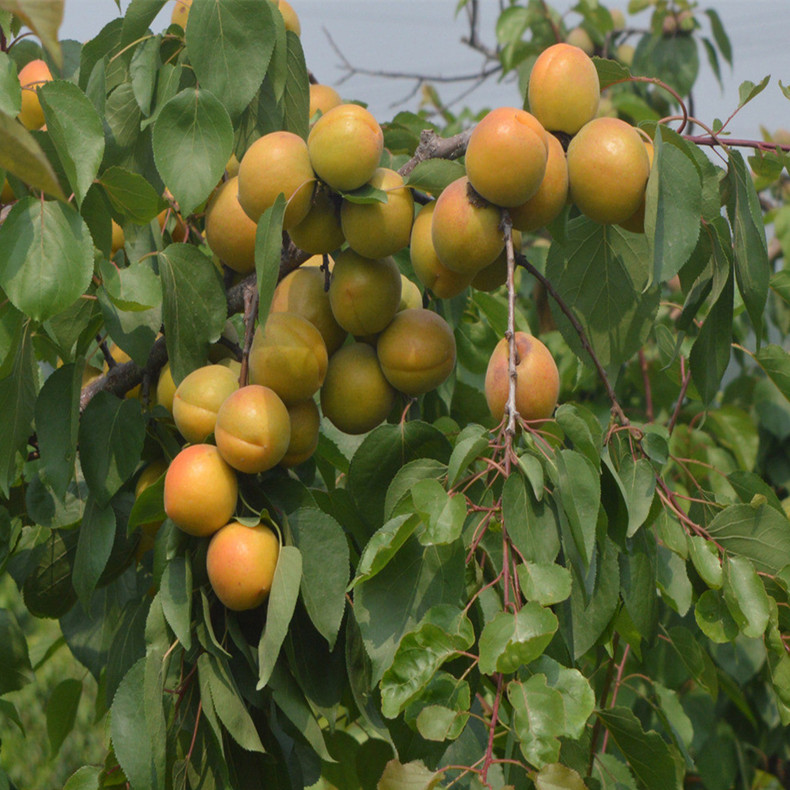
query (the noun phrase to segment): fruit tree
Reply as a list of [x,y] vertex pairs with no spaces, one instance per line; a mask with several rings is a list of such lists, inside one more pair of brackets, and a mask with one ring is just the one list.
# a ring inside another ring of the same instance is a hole
[[[632,0],[626,10],[583,0],[565,15],[537,0],[502,2],[493,48],[481,45],[477,0],[460,0],[483,70],[512,80],[511,105],[454,111],[426,84],[420,108],[377,119],[358,99],[321,83],[299,38],[309,18],[284,0],[177,0],[165,30],[151,30],[166,0],[131,0],[123,13],[84,44],[58,40],[63,1],[0,0],[0,788],[30,786],[36,723],[25,708],[47,672],[69,671],[44,697],[48,757],[64,759],[43,786],[153,790],[200,788],[648,790],[790,787],[790,234],[787,131],[744,140],[731,133],[738,113],[771,81],[741,84],[739,102],[725,121],[692,116],[701,52],[719,79],[733,52],[716,10],[685,0]],[[88,714],[96,730],[91,750],[62,756]],[[771,85],[781,103],[790,89]]]

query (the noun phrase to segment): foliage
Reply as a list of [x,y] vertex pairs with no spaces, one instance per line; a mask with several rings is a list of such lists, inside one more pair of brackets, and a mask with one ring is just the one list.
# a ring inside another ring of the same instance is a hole
[[[54,622],[86,678],[64,677],[48,699],[47,730],[53,756],[73,729],[84,685],[97,689],[96,714],[108,734],[105,753],[73,766],[66,788],[300,787],[373,788],[679,788],[698,779],[708,788],[769,787],[787,772],[790,715],[788,462],[790,395],[787,146],[728,138],[727,122],[691,135],[684,116],[703,50],[717,74],[733,54],[717,13],[686,2],[631,0],[629,12],[651,7],[649,29],[617,28],[607,7],[585,0],[574,9],[596,47],[596,64],[613,112],[642,127],[655,141],[655,160],[647,190],[644,236],[594,223],[569,207],[547,229],[527,238],[512,287],[430,302],[453,325],[458,352],[457,370],[436,392],[398,402],[388,421],[361,437],[348,437],[324,421],[315,456],[294,469],[242,476],[241,518],[276,525],[283,543],[270,597],[261,608],[236,614],[222,607],[206,581],[206,539],[187,536],[166,519],[149,551],[141,550],[141,526],[164,516],[160,483],[135,500],[135,484],[147,463],[176,455],[182,442],[167,411],[152,395],[166,359],[177,381],[205,362],[230,320],[241,333],[267,314],[275,281],[304,260],[289,244],[281,249],[282,201],[259,221],[254,274],[243,280],[215,264],[202,236],[205,205],[233,153],[239,158],[261,134],[282,129],[307,137],[308,71],[299,39],[270,4],[241,0],[195,0],[186,34],[177,24],[156,35],[147,30],[165,0],[136,0],[89,43],[58,42],[52,5],[0,0],[0,163],[17,200],[0,214],[0,494],[0,567],[24,603],[0,607],[0,716],[21,726],[19,691],[38,683],[59,643],[34,661],[26,625],[33,617]],[[540,334],[559,362],[562,404],[551,421],[494,426],[482,395],[486,364],[496,341],[514,326]],[[401,113],[384,126],[387,163],[405,169],[413,189],[436,193],[463,170],[460,163],[426,157],[419,132],[460,133],[469,114],[453,115],[432,92],[440,112]],[[544,3],[531,0],[505,7],[496,24],[498,68],[517,74],[522,93],[537,53],[568,34],[568,23]],[[48,130],[28,132],[19,123],[18,67],[44,55],[59,78],[39,89]],[[108,360],[110,340],[129,356],[86,385],[83,372]],[[631,67],[610,56],[629,38],[637,43]],[[113,253],[111,219],[124,229],[125,245]],[[768,83],[742,85],[740,109]],[[402,272],[413,278],[408,252],[396,256]],[[17,34],[31,27],[47,50]]]

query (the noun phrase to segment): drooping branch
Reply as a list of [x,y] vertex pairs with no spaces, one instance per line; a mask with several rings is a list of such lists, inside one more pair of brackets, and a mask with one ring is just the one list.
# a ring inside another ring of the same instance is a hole
[[405,177],[409,175],[420,162],[433,158],[456,159],[464,155],[472,129],[466,130],[450,137],[444,138],[431,129],[426,129],[421,132],[419,144],[412,158],[401,167],[398,172]]

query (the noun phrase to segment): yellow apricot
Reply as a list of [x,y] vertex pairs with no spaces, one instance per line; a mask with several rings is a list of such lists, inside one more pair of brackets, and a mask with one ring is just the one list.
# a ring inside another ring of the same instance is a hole
[[383,133],[377,121],[369,111],[358,105],[344,103],[329,109],[313,126],[309,134],[307,144],[312,166],[319,178],[338,191],[351,191],[366,184],[377,169],[383,150]]
[[334,107],[343,103],[342,99],[337,91],[329,85],[312,83],[309,87],[310,96],[309,111],[309,117],[311,118],[318,112],[324,114]]
[[255,269],[255,242],[257,226],[244,211],[238,200],[238,177],[232,177],[219,186],[212,196],[206,209],[205,226],[206,242],[214,254],[231,269],[241,274],[248,274]]
[[[130,355],[116,344],[112,342],[108,348],[110,355],[118,366],[131,361]],[[139,398],[141,395],[141,389],[142,385],[138,384],[130,390],[126,392],[124,398]],[[109,364],[105,361],[102,368],[102,373],[106,374],[109,370]]]
[[176,243],[182,243],[187,239],[188,229],[186,224],[181,216],[171,208],[163,209],[157,216],[157,220],[161,231],[164,234],[168,227],[172,227],[170,234],[172,241]]
[[401,296],[401,286],[400,271],[392,258],[368,259],[349,249],[342,252],[336,257],[329,292],[329,297],[333,315],[340,326],[353,335],[362,336],[376,334],[385,328],[397,312]]
[[378,167],[368,183],[373,187],[386,192],[387,198],[385,203],[379,202],[359,204],[344,199],[341,209],[341,220],[343,233],[351,249],[367,258],[382,258],[397,252],[408,244],[414,215],[414,203],[411,189],[405,186],[403,178],[399,173],[388,168]]
[[245,473],[255,474],[272,468],[282,459],[288,447],[290,439],[290,419],[285,405],[273,390],[265,386],[250,384],[235,391],[225,399],[217,414],[215,436],[217,447],[224,460],[233,468]]
[[[489,292],[505,284],[507,277],[507,251],[505,248],[494,262],[477,273],[472,280],[471,284],[474,289]],[[512,230],[512,237],[514,253],[518,253],[521,249],[521,233],[517,230]]]
[[314,400],[308,399],[288,406],[291,429],[290,440],[286,453],[280,461],[281,466],[289,468],[304,462],[313,455],[318,444],[320,424],[320,413]]
[[588,123],[574,136],[568,148],[567,159],[571,199],[583,214],[600,223],[621,223],[636,212],[643,198],[650,169],[650,164],[646,148],[639,134],[631,125],[617,118],[596,118]]
[[300,21],[294,9],[287,0],[269,0],[278,8],[284,19],[286,31],[293,31],[298,37],[301,33],[301,26]]
[[401,274],[401,297],[398,309],[398,312],[412,308],[422,308],[423,305],[422,294],[418,286],[405,275]]
[[595,117],[600,96],[600,84],[596,68],[589,56],[581,48],[565,43],[558,43],[545,49],[535,62],[529,79],[528,98],[530,111],[549,132],[560,131],[573,135],[586,123]]
[[241,160],[238,177],[238,199],[242,207],[252,221],[257,223],[264,211],[271,207],[280,193],[284,194],[287,202],[283,227],[287,230],[302,221],[310,209],[315,183],[315,177],[305,141],[293,132],[277,131],[262,136],[249,147]]
[[534,195],[543,180],[548,156],[548,141],[546,132],[536,118],[523,110],[509,107],[500,107],[490,112],[474,127],[468,142],[465,158],[467,174],[470,183],[481,196],[495,205],[507,207],[520,205]]
[[191,6],[193,0],[175,0],[175,4],[171,14],[171,24],[175,24],[181,26],[185,31]]
[[431,229],[432,242],[439,259],[446,267],[463,275],[471,276],[495,260],[505,246],[501,226],[501,210],[470,191],[467,177],[461,177],[447,186],[437,200],[433,213]]
[[203,442],[214,430],[218,410],[226,398],[238,388],[238,380],[231,370],[221,365],[207,365],[196,369],[187,375],[178,386],[174,394],[172,413],[177,428],[188,442]]
[[209,536],[227,524],[235,510],[238,493],[238,484],[235,472],[223,459],[215,446],[206,444],[195,444],[184,448],[175,457],[168,468],[164,484],[164,506],[167,516],[183,531],[196,536]]
[[29,130],[41,129],[44,124],[45,120],[38,96],[38,90],[42,84],[53,79],[48,65],[42,59],[36,59],[27,63],[19,72],[18,76],[21,87],[21,108],[17,118]]
[[156,392],[156,402],[166,408],[172,415],[173,409],[173,403],[176,387],[172,374],[169,361],[161,369],[157,383]]
[[116,252],[124,246],[125,242],[125,235],[122,227],[113,219],[111,219],[111,255],[114,256]]
[[446,267],[439,258],[433,245],[432,234],[432,219],[437,201],[432,201],[421,208],[413,223],[410,241],[410,258],[415,274],[422,284],[438,298],[443,299],[451,298],[463,292],[470,284],[473,274],[462,274]]
[[434,389],[447,379],[455,366],[456,356],[456,345],[453,331],[443,318],[431,310],[417,308],[400,311],[378,338],[376,351],[383,374],[394,388],[410,396],[416,396]]
[[395,402],[395,391],[384,376],[374,349],[366,343],[356,342],[342,346],[330,359],[326,378],[320,392],[321,408],[324,416],[336,427],[343,432],[356,435],[368,432],[386,419]]
[[260,606],[266,599],[271,588],[279,555],[279,539],[271,529],[264,525],[249,527],[234,521],[224,526],[212,536],[206,555],[206,567],[209,581],[217,597],[226,608],[235,611],[246,611]]
[[[550,352],[539,339],[520,331],[515,334],[516,354],[516,372],[517,376],[515,398],[516,409],[522,418],[528,421],[549,418],[553,413],[559,393],[559,373],[555,362]],[[509,392],[509,375],[508,371],[509,351],[507,338],[499,341],[490,358],[485,377],[485,393],[490,412],[495,419],[502,420]]]
[[591,56],[594,54],[595,48],[594,42],[588,32],[583,27],[576,27],[569,31],[566,37],[566,43],[573,46],[580,48],[586,55]]
[[339,325],[333,315],[328,292],[324,289],[325,277],[323,272],[307,262],[286,276],[276,287],[269,313],[284,312],[296,313],[311,322],[321,334],[329,356],[343,344],[348,332]]
[[316,188],[312,203],[308,212],[303,220],[289,229],[290,238],[299,249],[312,254],[330,253],[341,247],[345,239],[341,223],[340,212],[340,201],[335,193],[331,192],[325,185],[319,184]]
[[254,334],[249,359],[250,383],[264,385],[272,389],[288,405],[312,397],[323,383],[327,368],[328,356],[325,344],[319,330],[303,316],[289,312],[271,312],[263,328],[259,325]]
[[548,135],[549,151],[545,175],[537,192],[523,204],[510,208],[509,212],[513,227],[521,231],[532,232],[543,227],[556,218],[567,204],[569,184],[567,163],[565,153],[559,140],[553,135]]

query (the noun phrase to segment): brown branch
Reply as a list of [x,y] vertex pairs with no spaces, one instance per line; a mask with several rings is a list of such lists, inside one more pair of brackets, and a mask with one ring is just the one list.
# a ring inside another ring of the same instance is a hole
[[412,158],[401,167],[398,172],[405,177],[409,175],[420,162],[433,158],[439,158],[452,160],[461,157],[465,152],[472,129],[469,129],[447,138],[442,137],[431,129],[421,131],[420,142]]

